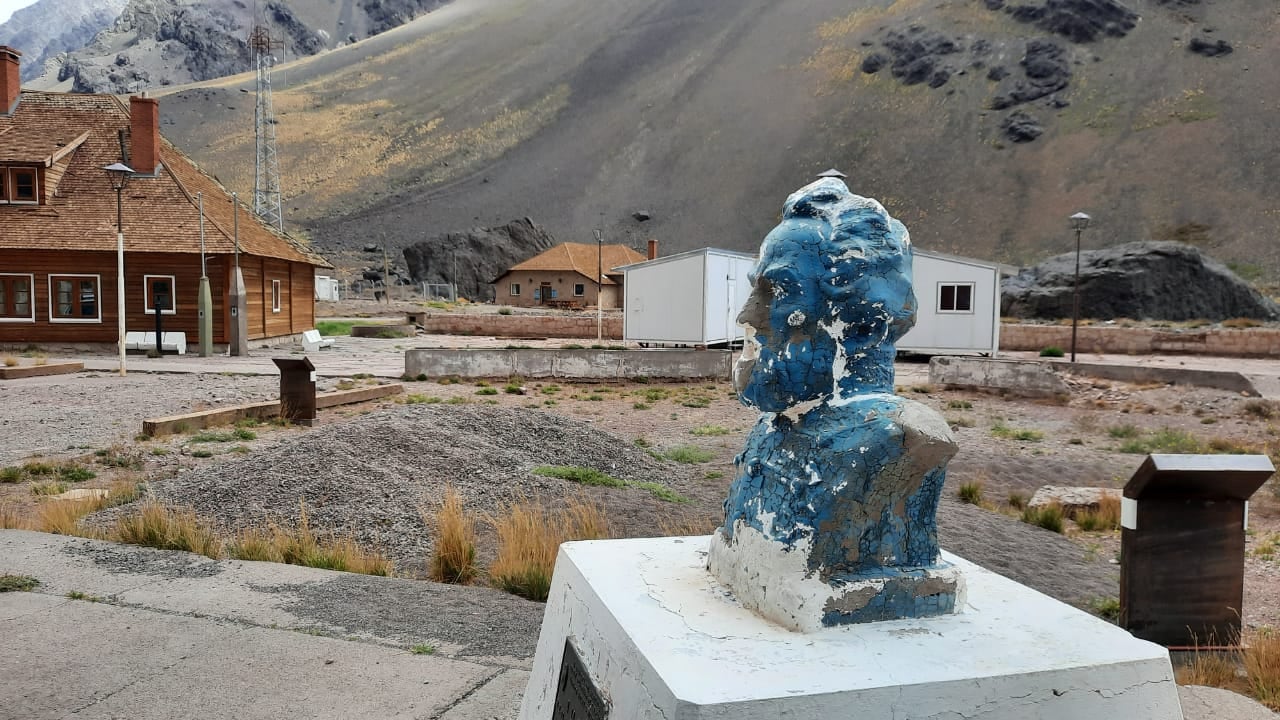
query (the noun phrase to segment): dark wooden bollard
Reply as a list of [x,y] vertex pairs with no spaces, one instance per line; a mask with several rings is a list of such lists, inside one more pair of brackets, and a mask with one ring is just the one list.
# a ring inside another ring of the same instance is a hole
[[1137,637],[1171,647],[1204,647],[1232,645],[1239,639],[1243,597],[1243,579],[1248,500],[1275,472],[1269,457],[1262,455],[1177,455],[1149,455],[1124,488],[1122,500],[1121,625]]
[[281,382],[280,391],[280,416],[290,422],[309,426],[314,424],[316,417],[316,382],[315,369],[309,358],[304,357],[300,359],[290,358],[273,358],[273,361],[280,371]]

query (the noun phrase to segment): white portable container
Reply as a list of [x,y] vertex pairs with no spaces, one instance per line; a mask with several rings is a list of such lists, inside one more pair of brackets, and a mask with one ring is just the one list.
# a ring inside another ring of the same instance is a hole
[[616,268],[624,273],[624,340],[643,344],[711,346],[741,341],[744,334],[735,319],[752,291],[748,275],[755,262],[755,255],[727,250],[704,248]]

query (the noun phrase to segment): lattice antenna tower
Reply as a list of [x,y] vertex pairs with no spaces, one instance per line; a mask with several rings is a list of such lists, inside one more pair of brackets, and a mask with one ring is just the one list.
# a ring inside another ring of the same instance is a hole
[[276,119],[273,108],[271,84],[272,67],[274,63],[273,42],[265,25],[255,24],[249,38],[249,44],[255,55],[256,71],[255,150],[254,212],[266,222],[283,231],[279,167],[276,151]]

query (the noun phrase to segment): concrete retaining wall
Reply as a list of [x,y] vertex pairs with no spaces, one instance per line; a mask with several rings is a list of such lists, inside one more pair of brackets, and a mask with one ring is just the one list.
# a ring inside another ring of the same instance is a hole
[[930,382],[951,387],[1006,391],[1018,395],[1038,397],[1069,395],[1069,388],[1049,364],[1033,361],[1021,361],[949,356],[935,356],[930,360],[929,371]]
[[1240,373],[1229,371],[1212,371],[1192,369],[1110,364],[1076,363],[1051,361],[1061,372],[1132,383],[1149,383],[1153,382],[1214,388],[1235,392],[1254,397],[1262,396],[1250,380]]
[[[1078,328],[1077,353],[1134,354],[1170,353],[1175,354],[1202,354],[1218,356],[1261,357],[1280,355],[1280,331],[1271,328],[1186,330],[1180,332],[1161,329],[1087,326]],[[1001,324],[1000,349],[1010,351],[1038,351],[1051,345],[1068,351],[1071,343],[1071,327],[1058,325]]]
[[423,375],[430,377],[454,376],[472,378],[509,377],[587,379],[632,379],[641,377],[671,379],[729,379],[735,354],[727,351],[665,350],[640,350],[472,349],[425,348],[409,350],[405,353],[406,375],[412,377]]
[[[470,335],[518,338],[572,338],[597,339],[597,327],[595,314],[553,315],[532,315],[517,313],[510,315],[484,314],[426,313],[421,316],[415,316],[413,320],[419,320],[425,332],[432,334]],[[621,340],[623,336],[622,318],[614,313],[603,318],[603,339],[608,340]]]

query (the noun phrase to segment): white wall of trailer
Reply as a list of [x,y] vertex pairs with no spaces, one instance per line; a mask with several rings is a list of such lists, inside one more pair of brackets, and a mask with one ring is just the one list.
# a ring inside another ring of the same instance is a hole
[[[913,267],[915,293],[918,305],[916,325],[897,344],[897,350],[939,354],[962,353],[978,353],[994,355],[998,352],[999,334],[999,270],[996,264],[915,249]],[[953,293],[963,286],[971,294],[967,310],[950,307],[956,305],[954,293],[944,296],[944,288],[951,288]]]
[[737,315],[750,293],[748,274],[755,261],[752,255],[706,248],[624,267],[624,338],[631,342],[700,345],[716,344],[741,339],[743,334],[736,322]]

